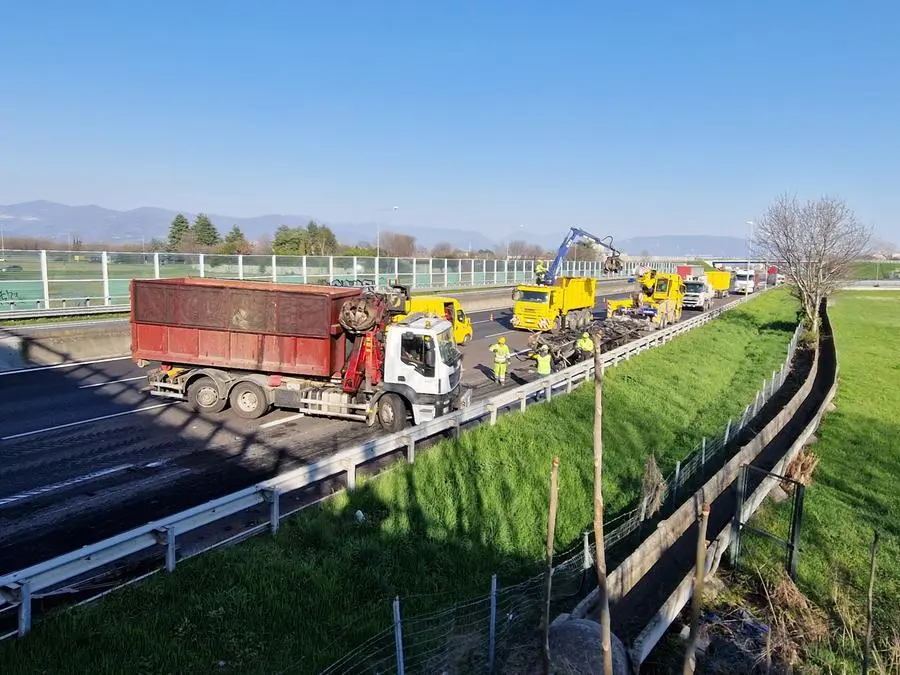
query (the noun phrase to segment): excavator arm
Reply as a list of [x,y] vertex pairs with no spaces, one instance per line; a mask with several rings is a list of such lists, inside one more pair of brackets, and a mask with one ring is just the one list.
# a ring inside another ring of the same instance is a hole
[[623,269],[619,251],[613,245],[611,236],[600,238],[582,229],[573,227],[566,236],[559,248],[555,258],[542,278],[537,281],[542,284],[550,286],[554,285],[564,259],[571,247],[579,241],[586,240],[609,251],[604,261],[604,270],[608,272],[617,273]]

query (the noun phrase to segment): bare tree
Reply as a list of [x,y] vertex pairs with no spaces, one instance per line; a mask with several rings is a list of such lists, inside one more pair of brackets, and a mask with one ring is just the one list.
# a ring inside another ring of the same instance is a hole
[[383,231],[380,235],[380,247],[382,255],[386,255],[396,257],[413,257],[416,253],[416,242],[415,237],[387,231]]
[[457,253],[456,248],[448,242],[439,242],[431,249],[431,256],[435,258],[451,258],[456,257]]
[[787,277],[795,286],[805,317],[807,327],[816,334],[819,330],[819,308],[823,299],[835,291],[844,280],[849,277],[854,263],[866,254],[871,230],[858,222],[853,212],[844,201],[835,198],[825,197],[815,201],[799,202],[796,196],[781,195],[757,223],[753,242],[756,255],[765,255],[783,268]]

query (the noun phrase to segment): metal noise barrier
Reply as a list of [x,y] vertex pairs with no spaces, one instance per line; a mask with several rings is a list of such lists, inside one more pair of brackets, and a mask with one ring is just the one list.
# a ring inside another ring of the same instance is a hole
[[[280,521],[279,496],[332,477],[345,475],[348,489],[355,489],[357,466],[403,449],[409,461],[414,460],[416,443],[450,431],[457,432],[462,425],[475,422],[496,423],[498,414],[503,409],[524,409],[527,405],[569,392],[576,385],[593,378],[595,362],[591,359],[541,379],[501,393],[456,412],[408,429],[341,450],[331,456],[247,488],[57,557],[0,577],[0,612],[8,605],[19,604],[19,625],[16,634],[23,637],[31,629],[31,598],[37,595],[53,595],[53,590],[65,584],[64,592],[68,592],[89,574],[109,565],[161,546],[165,552],[165,568],[171,573],[177,564],[177,540],[179,536],[262,504],[269,505],[269,531],[276,532]],[[759,296],[757,292],[614,349],[603,356],[602,367],[609,367],[711,321],[723,313]],[[637,528],[632,518],[621,527]],[[680,481],[675,478],[675,491]]]

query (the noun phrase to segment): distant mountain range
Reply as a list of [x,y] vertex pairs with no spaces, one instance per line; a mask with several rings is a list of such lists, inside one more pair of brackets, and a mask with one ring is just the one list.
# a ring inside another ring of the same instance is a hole
[[[95,205],[73,206],[47,201],[35,201],[0,206],[0,223],[6,236],[34,236],[55,239],[61,243],[70,241],[74,233],[84,242],[137,243],[167,236],[170,223],[178,212],[156,207],[143,207],[126,211],[114,210]],[[383,231],[391,230],[414,236],[420,246],[430,247],[445,241],[463,250],[492,249],[505,243],[505,238],[492,239],[479,232],[459,229],[388,225],[384,223],[338,223],[322,221],[331,227],[339,241],[349,244],[362,242],[375,243],[377,226]],[[657,237],[638,237],[615,241],[616,247],[630,255],[650,255],[739,257],[747,253],[747,242],[743,238],[700,235],[666,235]],[[211,220],[223,234],[236,223],[251,240],[272,234],[279,225],[297,226],[306,224],[312,217],[307,215],[264,215],[253,217],[238,217],[207,213]],[[566,233],[565,227],[541,235],[528,242],[538,244],[550,251],[556,250]],[[192,220],[197,213],[181,211]],[[608,233],[596,232],[602,237]]]

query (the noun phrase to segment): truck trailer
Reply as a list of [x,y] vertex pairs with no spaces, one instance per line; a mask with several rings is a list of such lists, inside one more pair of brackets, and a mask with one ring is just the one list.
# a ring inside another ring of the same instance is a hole
[[195,410],[216,413],[228,407],[240,418],[257,419],[274,407],[297,410],[305,414],[364,421],[371,426],[378,422],[389,431],[402,430],[410,417],[416,425],[467,405],[472,391],[461,386],[461,356],[453,337],[453,326],[445,320],[413,314],[386,330],[393,315],[403,311],[408,293],[400,287],[388,292],[375,292],[362,289],[198,278],[136,279],[131,282],[132,359],[144,368],[153,361],[161,364],[148,374],[148,390],[152,395],[189,402]]

